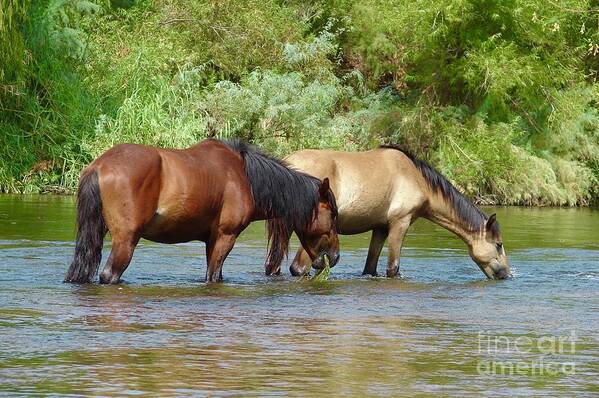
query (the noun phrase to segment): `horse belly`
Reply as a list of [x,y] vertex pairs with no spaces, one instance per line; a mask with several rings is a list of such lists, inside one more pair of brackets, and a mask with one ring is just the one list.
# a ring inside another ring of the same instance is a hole
[[204,179],[204,183],[213,189],[201,191],[201,187],[191,181],[171,177],[164,185],[162,194],[158,202],[155,213],[152,218],[143,228],[142,237],[154,241],[164,243],[178,243],[196,240],[208,241],[211,227],[220,211],[219,198],[220,187],[208,179]]
[[145,225],[142,231],[142,237],[149,240],[161,243],[181,243],[196,240],[206,241],[209,236],[211,220],[205,220],[188,216],[182,212],[168,211],[159,208],[152,219]]
[[377,206],[372,206],[372,202],[365,201],[359,198],[348,199],[344,201],[343,197],[339,206],[339,215],[338,224],[340,233],[345,234],[355,234],[365,232],[377,227],[386,225],[387,221],[386,212],[387,214],[387,208],[386,204],[381,204]]

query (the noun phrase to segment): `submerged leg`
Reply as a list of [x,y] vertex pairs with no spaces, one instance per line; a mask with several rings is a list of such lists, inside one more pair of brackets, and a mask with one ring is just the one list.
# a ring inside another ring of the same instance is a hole
[[373,230],[372,233],[369,249],[364,269],[362,275],[368,275],[377,276],[377,266],[380,254],[387,236],[387,230],[379,228]]
[[312,261],[310,257],[307,253],[302,246],[300,246],[292,263],[290,266],[290,271],[293,276],[302,276],[309,272]]
[[120,278],[130,263],[135,248],[139,240],[139,236],[132,234],[122,236],[120,235],[115,235],[112,239],[112,248],[107,262],[100,275],[100,283],[107,284],[115,284],[119,282]]
[[234,245],[237,235],[229,235],[221,234],[212,239],[212,236],[210,240],[206,245],[207,261],[206,282],[217,282],[222,280],[222,267],[225,260]]
[[410,218],[404,218],[395,221],[390,225],[388,238],[389,242],[389,249],[387,269],[387,277],[395,277],[399,272],[401,249],[406,232],[410,225]]

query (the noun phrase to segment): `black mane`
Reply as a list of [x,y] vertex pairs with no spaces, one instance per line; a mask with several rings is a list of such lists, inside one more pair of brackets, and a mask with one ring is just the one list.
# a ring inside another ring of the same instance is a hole
[[[411,152],[396,145],[381,145],[380,148],[385,148],[397,150],[405,154],[414,164],[421,173],[433,191],[441,194],[451,205],[457,215],[468,230],[472,231],[481,230],[485,225],[488,218],[480,209],[471,202],[460,192],[441,174],[426,162],[418,158]],[[491,231],[494,237],[497,237],[499,233],[499,224],[493,223]]]
[[[318,192],[321,180],[293,169],[283,161],[275,158],[261,151],[255,147],[241,140],[221,141],[231,149],[239,153],[244,160],[246,175],[250,183],[255,204],[258,209],[267,219],[269,245],[269,260],[273,263],[279,263],[287,253],[289,239],[293,231],[305,229],[316,217],[318,209]],[[334,199],[329,190],[328,200],[335,217],[338,210]]]

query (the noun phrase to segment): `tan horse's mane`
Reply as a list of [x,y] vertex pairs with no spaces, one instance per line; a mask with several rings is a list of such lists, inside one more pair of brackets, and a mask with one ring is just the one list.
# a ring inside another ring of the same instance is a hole
[[[416,157],[413,153],[398,145],[392,144],[382,145],[379,147],[397,150],[401,152],[409,158],[420,172],[432,190],[440,194],[449,203],[464,225],[471,231],[481,230],[485,225],[488,218],[484,213],[467,198],[446,178],[432,166],[426,162]],[[497,222],[494,222],[491,227],[491,232],[494,237],[499,236],[499,226]]]

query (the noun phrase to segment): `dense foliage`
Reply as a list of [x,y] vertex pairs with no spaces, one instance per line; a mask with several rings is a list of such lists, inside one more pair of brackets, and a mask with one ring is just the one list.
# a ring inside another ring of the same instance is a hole
[[469,196],[481,203],[580,205],[590,204],[599,200],[599,0],[315,0],[311,1],[239,0],[0,0],[0,190],[10,192],[71,191],[83,166],[101,152],[121,141],[182,148],[206,137],[242,137],[280,156],[303,147],[326,147],[350,150],[367,149],[386,142],[400,143],[432,163]]

